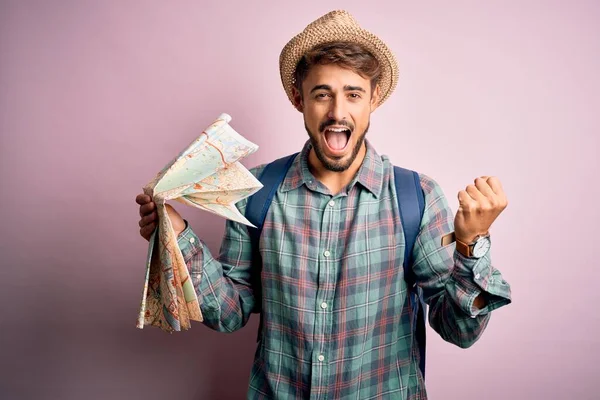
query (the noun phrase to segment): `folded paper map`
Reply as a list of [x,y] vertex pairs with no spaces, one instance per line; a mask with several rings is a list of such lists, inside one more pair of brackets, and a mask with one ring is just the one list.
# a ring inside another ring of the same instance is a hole
[[143,189],[144,193],[150,195],[157,206],[158,224],[149,241],[144,288],[137,326],[140,330],[146,325],[158,326],[163,330],[170,332],[191,328],[190,320],[203,321],[198,300],[165,206],[167,200],[172,200],[208,211],[232,220],[251,226],[253,225],[235,208],[235,203],[257,192],[263,186],[239,161],[257,150],[258,146],[245,139],[230,126],[231,117],[227,114],[222,114],[207,129],[158,173]]

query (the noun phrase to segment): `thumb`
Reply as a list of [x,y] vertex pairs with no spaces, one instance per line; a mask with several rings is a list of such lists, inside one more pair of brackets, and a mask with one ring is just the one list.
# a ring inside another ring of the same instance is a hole
[[185,223],[183,219],[179,213],[169,204],[165,204],[165,206],[167,213],[172,225],[174,230],[178,233],[184,230],[185,226]]
[[166,209],[169,215],[169,216],[174,215],[179,215],[179,213],[175,210],[173,206],[169,204],[165,204]]

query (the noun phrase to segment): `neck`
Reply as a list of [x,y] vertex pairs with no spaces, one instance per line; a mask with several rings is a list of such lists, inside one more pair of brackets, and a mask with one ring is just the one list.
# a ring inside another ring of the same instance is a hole
[[322,183],[329,189],[332,194],[337,194],[352,181],[362,164],[366,155],[366,141],[363,141],[360,149],[355,159],[348,169],[341,172],[337,172],[329,170],[323,165],[316,155],[314,148],[311,149],[308,158],[308,164],[310,172]]

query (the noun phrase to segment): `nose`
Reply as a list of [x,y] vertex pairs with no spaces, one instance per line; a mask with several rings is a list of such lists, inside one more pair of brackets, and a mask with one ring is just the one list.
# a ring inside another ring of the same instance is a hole
[[332,120],[339,121],[345,119],[346,115],[346,111],[345,106],[344,99],[336,96],[333,101],[330,102],[331,105],[328,114],[328,118]]

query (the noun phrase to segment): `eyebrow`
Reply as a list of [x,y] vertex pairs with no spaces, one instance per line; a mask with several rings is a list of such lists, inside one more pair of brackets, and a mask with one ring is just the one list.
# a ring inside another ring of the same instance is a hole
[[[326,90],[331,91],[332,89],[330,85],[324,84],[320,84],[322,85],[317,85],[312,89],[310,93],[312,93],[318,90]],[[355,86],[347,85],[345,86],[344,87],[344,91],[359,91],[365,93],[367,92],[361,87],[359,86]]]
[[324,84],[320,84],[322,85],[317,85],[314,87],[313,88],[310,93],[312,93],[318,90],[326,90],[331,91],[331,86]]
[[359,86],[354,86],[346,85],[345,87],[344,85],[344,90],[347,91],[359,91],[365,93],[367,92],[361,87]]

